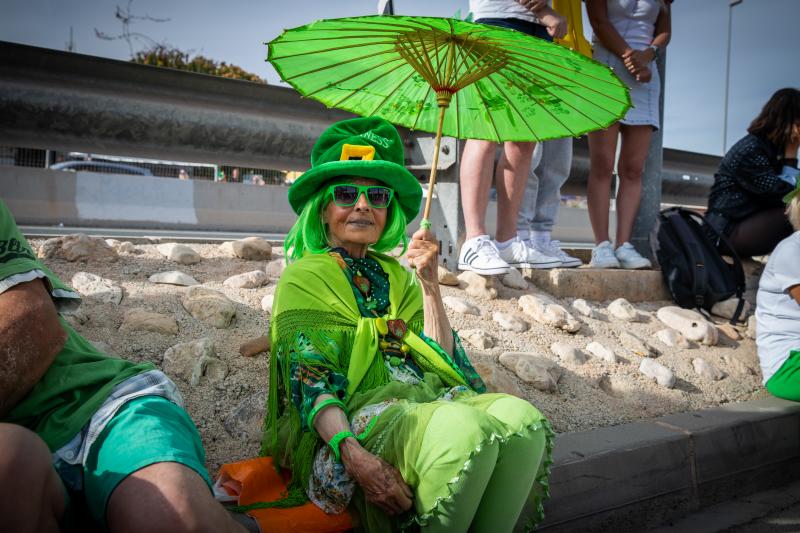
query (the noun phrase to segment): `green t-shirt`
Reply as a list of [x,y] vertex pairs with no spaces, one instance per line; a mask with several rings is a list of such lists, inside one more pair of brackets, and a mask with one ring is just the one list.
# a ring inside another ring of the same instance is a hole
[[[103,354],[71,328],[64,320],[60,319],[62,326],[68,334],[66,343],[44,375],[27,396],[20,401],[2,421],[21,425],[36,432],[47,444],[53,452],[68,442],[89,420],[106,399],[115,385],[136,374],[155,368],[152,364],[136,364]],[[17,227],[12,215],[4,203],[0,199],[0,290],[4,290],[13,275],[19,284],[36,278],[36,270],[45,275],[44,280],[56,305],[60,307],[80,302],[79,295],[65,285],[37,259],[26,240]]]

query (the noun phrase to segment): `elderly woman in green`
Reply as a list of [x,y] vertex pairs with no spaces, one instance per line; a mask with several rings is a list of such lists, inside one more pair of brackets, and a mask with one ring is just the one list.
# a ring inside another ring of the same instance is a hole
[[[392,124],[377,118],[359,118],[336,123],[323,133],[312,151],[312,167],[289,188],[289,203],[300,216],[285,242],[288,265],[276,289],[271,326],[272,349],[268,416],[264,452],[293,471],[287,498],[274,504],[285,506],[310,500],[329,514],[357,510],[359,527],[369,532],[418,527],[425,531],[511,531],[527,500],[531,497],[537,520],[541,518],[541,500],[545,497],[552,433],[540,412],[528,402],[506,394],[488,394],[445,315],[437,279],[437,241],[429,230],[419,230],[408,243],[405,226],[418,214],[422,194],[418,181],[403,166],[402,141]],[[401,245],[412,273],[386,253]]]

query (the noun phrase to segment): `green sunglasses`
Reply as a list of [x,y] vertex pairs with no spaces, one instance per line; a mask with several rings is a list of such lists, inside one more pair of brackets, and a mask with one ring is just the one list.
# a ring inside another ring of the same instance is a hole
[[350,207],[355,205],[362,194],[364,194],[370,207],[380,209],[388,207],[393,197],[394,191],[390,188],[382,186],[370,185],[340,184],[333,184],[328,187],[326,193],[326,197],[332,196],[334,202],[337,206],[344,207]]

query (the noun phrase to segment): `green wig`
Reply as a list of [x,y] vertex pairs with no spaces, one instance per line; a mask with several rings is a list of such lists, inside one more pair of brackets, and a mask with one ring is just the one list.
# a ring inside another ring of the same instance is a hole
[[[323,186],[310,198],[300,213],[297,220],[285,238],[284,247],[286,262],[291,263],[301,258],[307,253],[318,254],[327,252],[330,248],[327,226],[323,221],[323,210],[327,207],[326,186]],[[402,250],[401,255],[406,252],[409,240],[406,234],[406,220],[395,194],[388,207],[386,224],[379,240],[369,247],[375,251],[386,254],[402,243]]]

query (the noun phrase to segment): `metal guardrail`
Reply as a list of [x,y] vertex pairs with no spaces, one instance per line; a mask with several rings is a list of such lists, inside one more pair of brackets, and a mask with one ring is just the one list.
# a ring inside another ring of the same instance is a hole
[[[0,41],[0,145],[101,153],[157,159],[190,161],[293,170],[307,169],[312,144],[328,124],[354,115],[300,97],[293,89],[142,65]],[[432,216],[437,234],[443,239],[443,259],[452,265],[463,234],[458,182],[459,142],[445,138],[440,155],[437,195]],[[664,202],[703,205],[720,158],[667,149],[663,151],[662,194]],[[431,165],[432,135],[400,129],[406,144],[406,166],[424,181]],[[585,194],[589,165],[585,138],[576,140],[572,172],[563,190],[564,194]],[[7,171],[0,167],[0,176]]]

